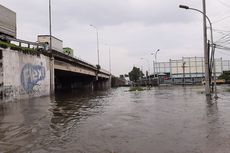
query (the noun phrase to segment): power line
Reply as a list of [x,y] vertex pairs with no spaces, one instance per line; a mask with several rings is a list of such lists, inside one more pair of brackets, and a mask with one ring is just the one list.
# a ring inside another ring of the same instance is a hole
[[228,8],[230,8],[230,5],[220,0],[217,0],[218,2]]
[[230,51],[230,47],[224,46],[217,44],[216,43],[216,48],[224,50]]
[[218,39],[215,43],[223,43],[227,41],[228,41],[228,39],[229,37],[225,35],[225,36],[222,37]]
[[213,22],[214,24],[215,22],[215,24],[227,19],[228,18],[230,18],[230,14],[229,16],[226,16],[218,20]]
[[230,56],[230,54],[226,53],[222,51],[217,51],[217,53],[222,54],[228,56]]
[[225,43],[229,44],[230,40],[230,33],[223,32],[219,31],[218,33],[222,35],[223,36],[219,36],[221,37],[214,43],[218,43],[225,44]]
[[219,32],[229,32],[230,34],[230,31],[219,29],[212,28],[214,29],[211,30]]
[[229,44],[230,40],[230,36],[226,38],[218,41],[215,43],[225,44]]

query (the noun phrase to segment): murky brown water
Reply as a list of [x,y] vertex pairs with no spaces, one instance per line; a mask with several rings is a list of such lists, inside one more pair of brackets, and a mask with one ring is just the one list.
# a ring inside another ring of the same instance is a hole
[[224,91],[225,87],[219,87],[221,91],[220,97],[216,104],[211,105],[207,104],[205,97],[201,92],[203,87],[191,87],[161,87],[139,92],[127,92],[128,88],[123,88],[113,89],[103,92],[85,93],[78,94],[75,92],[67,94],[58,94],[54,97],[45,97],[29,100],[5,103],[0,104],[0,152],[13,153],[17,152],[22,153],[26,152],[30,153],[133,153],[230,153],[230,93]]

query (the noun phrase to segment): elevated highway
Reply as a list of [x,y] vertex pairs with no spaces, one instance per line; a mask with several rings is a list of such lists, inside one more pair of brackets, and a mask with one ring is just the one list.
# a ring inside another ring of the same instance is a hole
[[[91,88],[92,90],[97,89],[105,89],[111,87],[111,76],[110,72],[107,71],[102,69],[98,69],[96,66],[89,63],[83,60],[72,57],[60,52],[56,51],[53,50],[52,53],[54,73],[54,77],[55,84],[54,88],[56,88],[56,90],[61,89],[82,88]],[[50,56],[52,55],[49,53],[44,53]]]

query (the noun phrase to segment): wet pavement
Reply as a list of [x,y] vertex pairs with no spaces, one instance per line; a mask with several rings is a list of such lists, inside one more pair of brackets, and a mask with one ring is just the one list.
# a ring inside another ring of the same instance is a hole
[[230,93],[225,91],[229,86],[218,86],[220,97],[215,104],[215,100],[208,104],[205,97],[202,93],[203,86],[191,86],[183,87],[175,86],[173,87],[157,87],[150,90],[129,92],[127,88],[119,88],[106,91],[87,93],[67,92],[69,93],[59,93],[52,97],[45,97],[14,102],[0,103],[0,152],[7,153],[84,153],[230,153]]

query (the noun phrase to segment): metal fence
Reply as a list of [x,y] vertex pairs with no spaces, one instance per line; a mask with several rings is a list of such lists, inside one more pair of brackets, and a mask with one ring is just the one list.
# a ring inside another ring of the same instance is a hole
[[[182,57],[182,59],[176,60],[170,59],[169,62],[155,62],[154,65],[153,70],[154,68],[154,73],[159,75],[160,74],[169,74],[172,82],[181,82],[182,78],[184,78],[188,81],[186,82],[200,82],[204,76],[205,72],[205,68],[204,59],[203,57]],[[224,70],[225,71],[230,70],[230,60],[222,60],[222,58],[217,58],[216,60],[215,58],[216,75],[218,76],[222,74]]]

